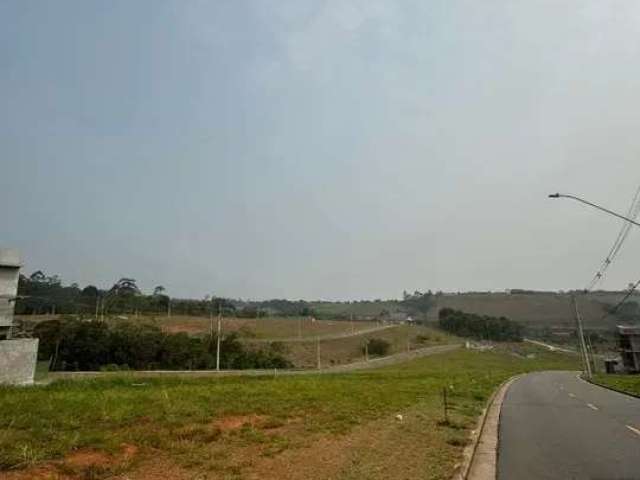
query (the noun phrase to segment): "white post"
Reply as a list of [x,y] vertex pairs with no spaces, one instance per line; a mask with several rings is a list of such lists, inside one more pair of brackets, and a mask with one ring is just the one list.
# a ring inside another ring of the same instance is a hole
[[221,335],[221,326],[222,314],[221,309],[219,304],[219,311],[217,327],[217,337],[216,360],[216,370],[219,371],[220,369],[220,357]]

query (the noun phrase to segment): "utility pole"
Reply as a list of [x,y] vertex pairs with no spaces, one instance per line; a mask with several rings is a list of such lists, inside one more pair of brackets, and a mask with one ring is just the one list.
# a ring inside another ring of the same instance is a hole
[[213,337],[213,314],[211,306],[209,309],[210,325],[210,339],[214,338]]
[[572,300],[574,308],[579,340],[582,356],[584,367],[584,371],[587,377],[587,378],[591,378],[592,374],[591,367],[586,346],[582,324],[582,319],[578,309],[576,298],[572,295]]
[[365,360],[367,363],[369,359],[368,350],[368,344],[369,340],[367,339],[365,339],[365,346],[364,344],[365,350]]
[[317,369],[320,370],[321,368],[321,363],[320,344],[320,339],[318,336],[316,339],[316,343],[317,349],[316,347],[317,353]]
[[591,335],[587,335],[586,340],[587,338],[587,344],[590,355],[591,361],[591,366],[593,373],[597,373],[597,369],[595,357],[593,348],[591,340]]
[[216,360],[216,370],[219,371],[220,369],[220,357],[221,335],[221,326],[222,314],[221,305],[219,302],[218,308],[219,312],[218,316],[217,331],[217,337]]
[[171,318],[171,300],[169,297],[168,301],[167,310],[167,317],[170,318]]

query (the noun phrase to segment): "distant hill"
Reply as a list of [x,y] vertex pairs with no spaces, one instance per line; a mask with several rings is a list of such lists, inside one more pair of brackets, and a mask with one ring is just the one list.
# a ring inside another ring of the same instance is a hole
[[[504,316],[524,323],[531,327],[574,327],[575,321],[570,295],[565,293],[541,292],[529,292],[527,293],[478,293],[442,294],[433,296],[433,305],[428,314],[428,320],[437,321],[439,309],[446,307],[464,311],[464,312],[495,316]],[[603,317],[606,313],[606,308],[614,305],[624,297],[624,292],[596,292],[585,295],[577,294],[579,307],[586,327],[593,328],[611,329],[622,321],[615,316]],[[640,300],[640,295],[634,294],[634,301]]]

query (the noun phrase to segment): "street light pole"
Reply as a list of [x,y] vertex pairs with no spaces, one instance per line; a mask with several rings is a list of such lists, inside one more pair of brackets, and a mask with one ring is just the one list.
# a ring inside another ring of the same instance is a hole
[[613,211],[593,203],[576,196],[565,194],[556,193],[548,195],[549,198],[568,198],[579,202],[595,208],[611,215],[615,216],[639,227],[640,227],[640,223],[639,223],[634,220]]
[[575,316],[577,327],[578,338],[583,361],[584,368],[584,372],[587,378],[591,378],[592,374],[591,365],[585,339],[582,323],[582,319],[578,309],[576,298],[572,294],[572,301],[574,308]]

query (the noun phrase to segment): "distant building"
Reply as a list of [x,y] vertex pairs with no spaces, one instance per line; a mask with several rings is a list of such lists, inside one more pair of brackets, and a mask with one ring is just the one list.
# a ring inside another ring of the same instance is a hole
[[618,326],[619,340],[619,346],[624,370],[630,373],[640,373],[640,326]]
[[0,340],[11,338],[11,328],[13,324],[13,316],[18,285],[19,271],[22,265],[17,251],[10,249],[0,249]]

